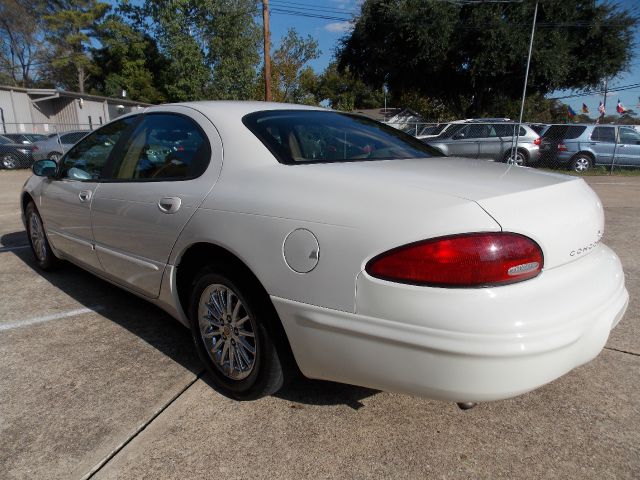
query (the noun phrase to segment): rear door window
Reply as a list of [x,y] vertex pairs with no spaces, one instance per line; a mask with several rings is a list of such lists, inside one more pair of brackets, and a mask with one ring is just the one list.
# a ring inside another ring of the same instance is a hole
[[[468,124],[465,129],[465,138],[469,139],[473,139],[486,138],[490,137],[490,125],[484,124]],[[495,130],[493,135],[495,137]]]
[[168,113],[146,115],[127,140],[122,150],[121,160],[114,168],[113,179],[141,181],[146,180],[184,180],[198,177],[207,169],[211,155],[211,149],[205,134],[195,122],[186,116]]
[[596,141],[607,143],[615,143],[615,131],[614,127],[595,127],[591,135],[591,140]]

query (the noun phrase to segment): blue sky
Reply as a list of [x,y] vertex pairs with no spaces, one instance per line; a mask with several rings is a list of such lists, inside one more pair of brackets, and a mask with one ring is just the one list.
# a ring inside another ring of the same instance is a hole
[[[322,51],[321,57],[310,64],[317,73],[321,72],[331,60],[339,40],[348,30],[348,23],[341,18],[348,18],[359,10],[360,1],[356,0],[270,0],[272,12],[270,18],[272,34],[272,45],[277,45],[279,40],[290,27],[295,27],[299,34],[309,34],[317,40]],[[640,31],[636,31],[634,54],[631,71],[622,74],[609,80],[609,87],[621,86],[640,83]],[[607,114],[614,114],[618,97],[626,108],[632,108],[640,114],[640,86],[639,88],[618,92],[610,92],[607,98]],[[578,112],[584,103],[588,106],[591,115],[595,118],[599,102],[603,99],[602,95],[593,94],[562,100]],[[615,2],[640,14],[639,0],[619,0]],[[563,91],[553,92],[550,97],[570,95],[579,92]],[[304,11],[313,17],[305,17],[290,13]],[[317,18],[319,17],[334,17],[332,18]]]

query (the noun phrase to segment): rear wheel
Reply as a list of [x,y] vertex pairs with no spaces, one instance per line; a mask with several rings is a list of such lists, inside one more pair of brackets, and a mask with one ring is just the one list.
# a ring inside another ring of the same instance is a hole
[[585,154],[578,154],[572,160],[570,168],[574,171],[578,173],[584,173],[592,167],[593,163],[591,157]]
[[514,157],[513,152],[510,148],[504,158],[505,163],[512,164],[518,166],[526,166],[528,159],[527,155],[524,151],[520,150],[516,151],[515,155]]
[[240,400],[252,400],[274,393],[284,385],[284,374],[278,352],[272,339],[270,325],[278,319],[274,309],[264,292],[231,266],[208,267],[197,276],[192,292],[190,307],[190,318],[192,334],[198,354],[218,389],[225,395]]
[[41,218],[33,202],[30,202],[27,206],[25,213],[26,219],[28,239],[38,267],[44,270],[49,270],[55,267],[59,261],[53,252],[48,241]]
[[18,168],[19,164],[18,160],[14,155],[9,153],[6,153],[2,155],[1,163],[3,168],[6,169],[14,169]]

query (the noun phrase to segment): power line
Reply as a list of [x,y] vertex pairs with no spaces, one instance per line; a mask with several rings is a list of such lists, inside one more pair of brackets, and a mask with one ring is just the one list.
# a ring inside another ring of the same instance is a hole
[[[556,100],[563,99],[574,98],[591,95],[602,94],[606,92],[602,90],[594,90],[586,91],[581,93],[568,95],[559,97],[554,97],[549,99]],[[631,90],[640,87],[640,82],[635,84],[631,84],[622,86],[607,88],[607,93],[622,91]]]
[[295,11],[297,10],[288,10],[280,8],[276,8],[275,5],[271,10],[271,12],[286,15],[302,17],[310,18],[314,18],[327,20],[342,21],[350,21],[353,17],[341,17],[318,13]]
[[271,6],[278,6],[283,8],[304,9],[304,11],[310,10],[313,11],[317,11],[326,13],[343,14],[353,14],[357,13],[357,9],[350,9],[330,7],[321,7],[311,4],[290,1],[284,0],[271,0]]

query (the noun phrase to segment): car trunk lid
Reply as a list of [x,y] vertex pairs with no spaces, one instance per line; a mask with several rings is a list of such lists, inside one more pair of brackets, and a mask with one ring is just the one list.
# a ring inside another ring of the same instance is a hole
[[360,182],[368,184],[378,179],[386,184],[388,192],[411,188],[453,196],[475,202],[500,225],[503,231],[518,233],[528,236],[541,246],[545,260],[545,268],[549,269],[577,259],[587,254],[595,248],[603,235],[604,227],[604,216],[601,202],[591,188],[580,178],[497,163],[449,157],[428,159],[373,162],[356,162],[349,164],[321,165],[338,168],[344,173],[357,174]]

